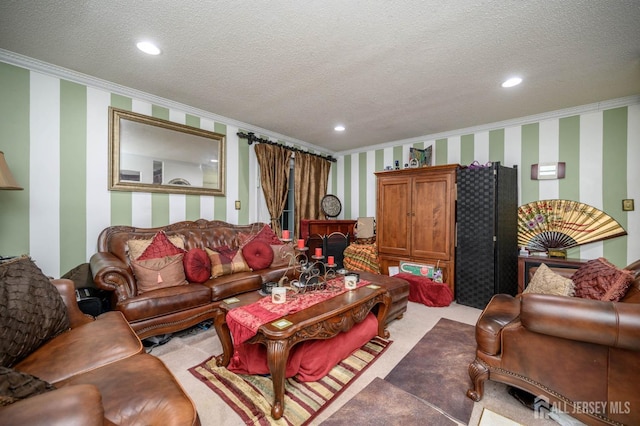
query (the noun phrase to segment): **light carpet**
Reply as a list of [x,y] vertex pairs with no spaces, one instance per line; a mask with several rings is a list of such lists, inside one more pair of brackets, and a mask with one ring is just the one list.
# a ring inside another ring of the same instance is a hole
[[[390,338],[393,342],[379,359],[359,377],[338,397],[309,424],[312,426],[319,425],[363,389],[376,378],[384,378],[431,328],[442,318],[446,318],[472,325],[476,323],[480,310],[454,303],[446,308],[431,308],[410,301],[403,319],[393,321],[389,326]],[[154,348],[150,353],[159,357],[169,368],[195,403],[203,426],[241,426],[245,424],[237,413],[189,372],[189,368],[202,362],[212,356],[222,353],[222,348],[213,328],[205,331],[180,334],[164,345]],[[489,381],[485,382],[485,396],[480,402],[474,403],[474,407],[468,424],[476,426],[480,423],[483,407],[523,425],[558,426],[553,420],[533,419],[533,412],[522,405],[509,395],[505,385]]]

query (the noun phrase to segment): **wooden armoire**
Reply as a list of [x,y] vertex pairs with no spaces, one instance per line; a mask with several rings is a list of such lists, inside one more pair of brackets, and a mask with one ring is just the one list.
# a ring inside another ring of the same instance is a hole
[[436,266],[442,269],[444,282],[455,292],[455,230],[456,174],[459,164],[446,165],[376,172],[377,182],[377,240],[381,273],[388,274],[389,266],[397,266],[402,261],[407,261]]

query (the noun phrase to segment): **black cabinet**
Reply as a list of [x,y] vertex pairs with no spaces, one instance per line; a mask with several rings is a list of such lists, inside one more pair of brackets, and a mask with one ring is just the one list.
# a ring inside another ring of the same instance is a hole
[[517,268],[518,249],[517,244],[517,210],[518,206],[517,183],[517,169],[501,166],[498,161],[487,167],[477,168],[465,168],[457,170],[457,194],[456,217],[457,232],[456,247],[456,297],[457,303],[483,309],[494,294],[503,293],[515,295],[518,289]]

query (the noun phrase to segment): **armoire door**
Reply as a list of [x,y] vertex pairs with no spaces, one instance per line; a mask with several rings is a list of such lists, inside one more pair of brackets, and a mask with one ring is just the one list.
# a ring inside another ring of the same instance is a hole
[[432,259],[448,260],[452,257],[454,244],[452,231],[455,225],[455,218],[454,205],[451,201],[455,193],[455,173],[433,173],[421,176],[416,176],[413,181],[412,195],[411,230],[411,256]]
[[377,239],[379,251],[389,254],[409,257],[411,248],[411,224],[412,220],[411,213],[411,177],[387,177],[380,180],[378,187],[377,230]]

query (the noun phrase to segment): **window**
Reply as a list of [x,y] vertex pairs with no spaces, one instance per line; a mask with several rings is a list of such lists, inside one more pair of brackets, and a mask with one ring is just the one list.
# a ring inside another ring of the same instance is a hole
[[288,190],[287,194],[287,198],[284,209],[280,218],[281,229],[286,230],[284,229],[290,230],[293,236],[294,228],[294,161],[295,160],[291,159],[290,164],[290,170]]

